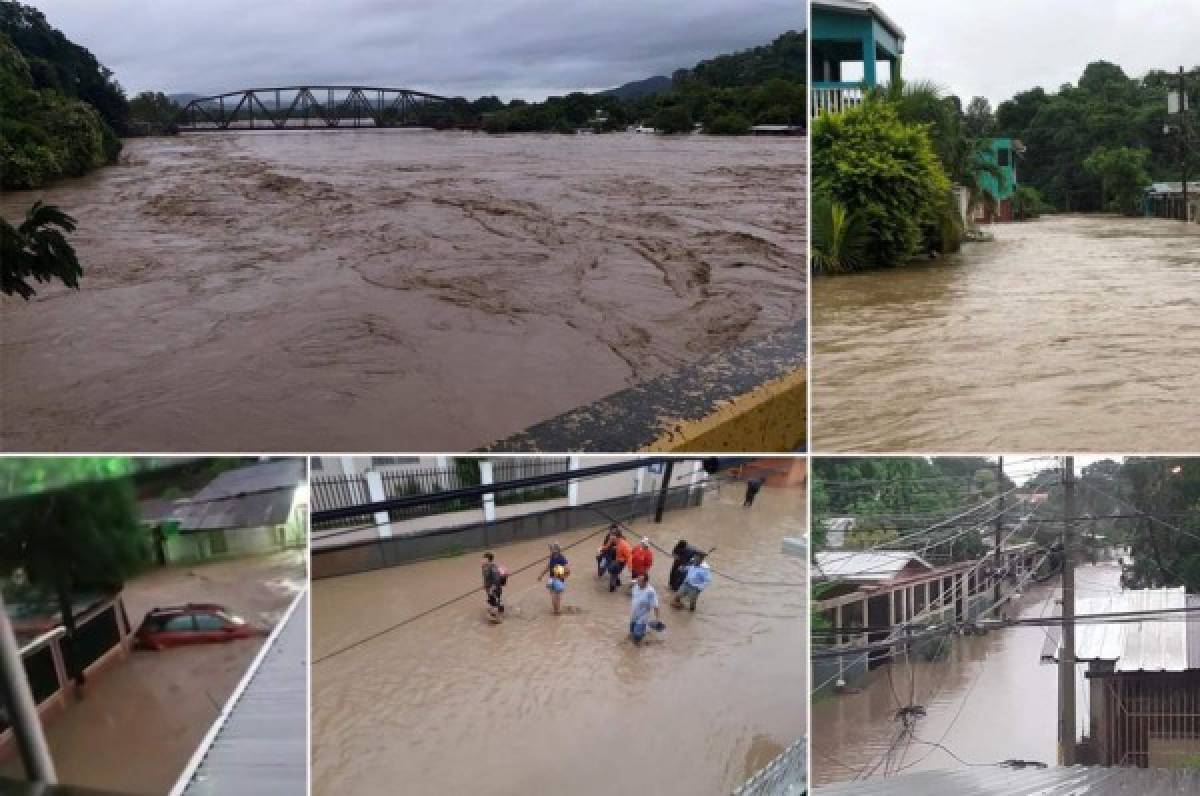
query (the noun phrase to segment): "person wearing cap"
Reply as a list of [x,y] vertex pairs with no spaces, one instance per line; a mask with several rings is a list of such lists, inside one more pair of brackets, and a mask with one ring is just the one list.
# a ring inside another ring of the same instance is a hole
[[609,591],[614,592],[620,587],[620,574],[630,564],[632,557],[632,548],[630,544],[624,537],[623,532],[617,529],[614,533],[615,538],[613,559],[608,567],[609,579]]
[[549,576],[546,582],[546,586],[551,596],[553,613],[557,615],[561,613],[561,607],[562,597],[566,587],[566,580],[570,572],[568,560],[562,552],[559,544],[555,542],[549,543],[550,554],[547,564],[538,577]]
[[633,548],[631,556],[631,575],[636,580],[641,574],[648,574],[653,564],[653,554],[648,537],[642,537],[638,545]]
[[[662,624],[660,620],[658,596],[653,586],[649,584],[648,574],[643,572],[633,583],[631,602],[631,616],[629,630],[630,637],[635,644],[640,644],[644,638],[649,627],[653,626],[657,629],[662,630]],[[655,620],[652,626],[650,620],[651,612]]]
[[701,553],[696,556],[694,563],[684,568],[684,581],[672,602],[673,607],[682,609],[684,600],[689,601],[689,610],[694,611],[699,595],[710,584],[712,576],[710,567],[705,558],[705,554]]
[[487,599],[488,612],[491,619],[497,622],[501,620],[505,610],[502,600],[502,592],[507,579],[507,573],[502,566],[497,564],[493,553],[485,551],[481,565],[483,585]]

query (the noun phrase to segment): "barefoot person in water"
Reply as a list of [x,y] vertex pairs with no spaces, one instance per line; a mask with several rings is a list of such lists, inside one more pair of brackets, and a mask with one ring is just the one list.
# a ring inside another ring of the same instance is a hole
[[[631,616],[629,628],[629,635],[635,644],[640,644],[644,638],[649,628],[661,629],[658,596],[653,586],[649,584],[648,574],[644,572],[633,582],[631,602]],[[652,612],[654,617],[654,622],[649,621]]]

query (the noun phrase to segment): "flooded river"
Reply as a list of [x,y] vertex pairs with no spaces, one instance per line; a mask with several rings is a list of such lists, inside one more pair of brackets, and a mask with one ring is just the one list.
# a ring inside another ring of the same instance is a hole
[[[894,716],[900,703],[923,705],[929,714],[917,723],[914,743],[901,746],[892,756],[888,773],[962,768],[964,764],[990,764],[1014,758],[1057,765],[1057,666],[1039,662],[1047,636],[1043,627],[1021,627],[992,631],[987,636],[954,638],[943,661],[929,662],[915,658],[912,666],[902,660],[874,671],[860,684],[861,693],[820,696],[812,707],[812,781],[816,784],[853,780],[870,770],[872,779],[884,776],[881,761],[900,728]],[[1059,591],[1058,579],[1030,586],[1016,604],[1004,609],[1008,618],[1052,616]],[[1119,591],[1120,568],[1114,564],[1077,567],[1076,582],[1078,597],[1099,597]],[[1082,735],[1089,715],[1083,665],[1077,669],[1077,735]],[[942,744],[948,751],[929,744]]]
[[[765,489],[751,509],[742,509],[739,486],[708,494],[703,507],[669,512],[661,525],[638,519],[633,530],[668,548],[681,536],[703,548],[715,546],[713,568],[760,585],[740,585],[718,576],[702,596],[695,614],[666,606],[668,557],[657,553],[651,577],[662,599],[666,633],[638,648],[627,640],[629,596],[610,593],[595,576],[594,556],[599,540],[593,528],[558,537],[563,545],[587,538],[565,552],[574,569],[563,602],[578,612],[554,617],[545,588],[535,580],[536,570],[512,576],[506,591],[510,617],[498,627],[485,622],[482,592],[324,661],[322,657],[479,585],[478,553],[315,582],[313,588],[313,793],[470,793],[668,794],[726,793],[804,733],[806,724],[805,561],[781,554],[782,537],[800,534],[805,525],[804,488]],[[547,554],[545,539],[496,549],[497,559],[511,570]]]
[[0,393],[0,447],[39,450],[448,450],[473,448],[667,370],[805,318],[804,139],[562,135],[492,136],[471,133],[365,130],[207,134],[129,141],[120,165],[40,191],[0,195],[0,214],[14,219],[38,197],[60,205],[80,221],[74,241],[85,269],[81,292],[47,286],[33,303],[5,298],[0,322],[0,376],[9,388]]
[[1200,382],[1194,356],[1200,344],[1200,226],[1155,219],[1065,216],[1025,223],[990,226],[996,242],[968,245],[948,262],[815,280],[813,299],[813,446],[825,451],[974,450],[1179,450],[1200,447],[1200,416],[1193,404]]

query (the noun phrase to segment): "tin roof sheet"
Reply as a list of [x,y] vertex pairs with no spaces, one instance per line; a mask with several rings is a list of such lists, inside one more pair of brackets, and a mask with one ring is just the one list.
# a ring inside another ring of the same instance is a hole
[[291,511],[295,490],[305,479],[305,463],[302,458],[266,462],[222,473],[190,499],[177,504],[174,514],[183,531],[195,531],[255,527],[281,524],[287,521]]
[[1015,770],[997,767],[977,767],[965,770],[924,772],[886,779],[820,786],[816,792],[823,796],[1021,796],[1137,796],[1161,796],[1200,792],[1200,770],[1083,767]]
[[[1115,623],[1081,623],[1076,626],[1076,659],[1081,662],[1105,661],[1114,663],[1115,672],[1180,672],[1195,667],[1200,661],[1200,642],[1193,638],[1197,633],[1188,631],[1192,626],[1200,627],[1195,617],[1181,613],[1174,617],[1155,617],[1144,620]],[[1076,598],[1076,616],[1163,610],[1178,611],[1195,605],[1182,587],[1172,588],[1121,591],[1102,597]],[[1058,660],[1061,631],[1055,627],[1048,635],[1042,657],[1052,660]],[[1061,610],[1056,609],[1055,616],[1061,616]]]
[[890,580],[894,578],[913,562],[927,569],[933,569],[932,565],[913,551],[874,551],[866,552],[844,551],[826,551],[816,553],[815,574],[831,579],[878,582]]
[[170,796],[221,796],[305,794],[307,785],[307,669],[308,594],[306,589],[294,601],[268,640],[193,757]]

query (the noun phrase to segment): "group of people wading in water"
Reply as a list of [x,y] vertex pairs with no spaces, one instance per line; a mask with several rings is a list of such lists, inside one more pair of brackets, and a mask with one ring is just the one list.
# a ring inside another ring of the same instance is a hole
[[[649,581],[649,573],[654,561],[653,550],[649,539],[643,536],[635,546],[627,540],[619,524],[613,523],[608,529],[596,556],[597,578],[608,578],[609,593],[614,592],[621,586],[621,575],[627,568],[631,576],[631,609],[629,636],[636,643],[640,643],[650,629],[660,632],[666,628],[660,619],[658,594]],[[706,552],[681,539],[672,550],[672,562],[669,577],[669,589],[675,593],[671,606],[682,609],[685,605],[694,612],[700,593],[711,583],[712,575]],[[503,590],[507,582],[508,574],[504,567],[497,563],[493,553],[485,552],[481,564],[489,618],[492,622],[501,622],[504,615]],[[550,595],[554,615],[563,613],[562,599],[571,570],[567,559],[558,543],[551,542],[549,559],[537,578],[545,578],[545,585]]]

